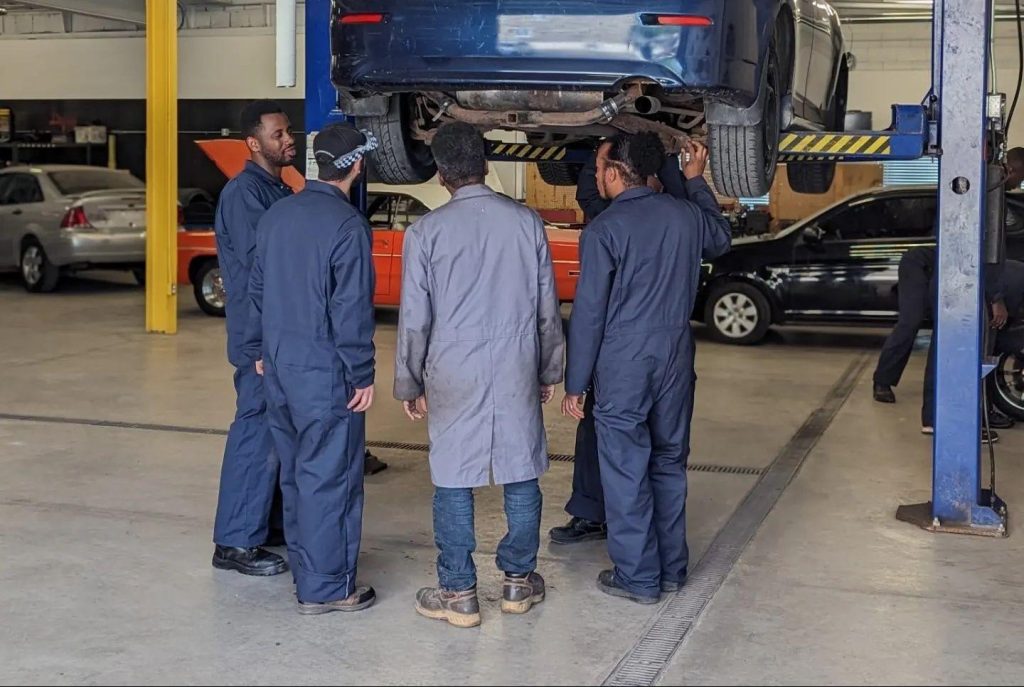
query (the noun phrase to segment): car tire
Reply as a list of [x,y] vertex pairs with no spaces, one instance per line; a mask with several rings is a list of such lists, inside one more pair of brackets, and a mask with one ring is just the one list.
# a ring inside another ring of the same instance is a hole
[[537,163],[539,175],[544,182],[553,186],[573,186],[577,185],[582,169],[582,165],[567,163],[558,163],[543,162]]
[[1024,353],[1005,353],[1000,355],[995,370],[990,374],[986,383],[991,402],[1001,411],[1015,420],[1024,422]]
[[429,147],[426,143],[411,136],[411,123],[413,119],[415,103],[411,96],[393,95],[390,99],[388,112],[384,115],[356,118],[357,127],[372,131],[379,140],[379,147],[369,153],[370,176],[384,184],[416,184],[428,181],[436,175],[436,166]]
[[729,197],[759,197],[768,193],[774,179],[778,157],[781,115],[780,74],[777,53],[773,44],[769,51],[768,72],[763,95],[763,110],[760,123],[748,126],[742,125],[709,124],[709,142],[712,179],[719,193]]
[[60,277],[60,268],[52,263],[48,258],[44,249],[38,241],[31,239],[24,242],[19,262],[20,272],[23,284],[27,291],[35,293],[45,293],[54,291],[58,285]]
[[[790,163],[786,165],[788,182],[794,192],[809,194],[824,194],[830,190],[835,176],[836,161],[829,162],[814,162]],[[848,70],[844,63],[840,69],[835,96],[828,124],[830,131],[844,131],[848,93]]]
[[713,287],[705,305],[704,320],[710,331],[713,338],[719,342],[737,345],[749,345],[758,343],[764,338],[771,324],[771,308],[767,298],[758,288],[748,283],[733,281]]
[[223,284],[218,261],[214,259],[204,261],[198,268],[192,280],[194,295],[201,310],[208,315],[216,317],[224,317],[226,312]]

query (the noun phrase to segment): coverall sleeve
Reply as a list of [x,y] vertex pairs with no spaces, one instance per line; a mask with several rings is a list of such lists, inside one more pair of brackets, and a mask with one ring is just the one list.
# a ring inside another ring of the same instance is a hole
[[728,220],[722,213],[714,194],[703,177],[696,177],[686,181],[686,188],[689,198],[699,209],[697,215],[699,219],[702,242],[702,258],[707,259],[713,259],[727,252],[731,246],[731,226]]
[[259,237],[253,257],[248,286],[248,297],[250,302],[249,315],[246,325],[242,346],[243,355],[251,361],[256,361],[262,357],[262,340],[263,336],[262,321],[262,312],[264,287],[263,264],[266,247],[266,231],[259,233]]
[[429,282],[429,269],[428,260],[422,244],[422,238],[415,225],[407,231],[403,251],[402,283],[395,367],[394,396],[398,401],[414,400],[425,394],[424,372],[433,320],[433,313]]
[[332,332],[337,353],[343,365],[348,379],[356,389],[364,389],[373,384],[375,376],[375,348],[373,340],[375,325],[373,299],[375,274],[372,261],[370,231],[364,218],[358,216],[342,225],[339,238],[331,253],[330,262],[334,288],[329,303]]
[[581,272],[569,325],[568,360],[565,389],[567,394],[578,395],[585,393],[590,386],[603,338],[611,289],[616,269],[616,263],[604,234],[592,228],[581,235]]
[[256,232],[259,221],[268,208],[253,187],[245,187],[225,200],[223,211],[225,229],[231,248],[238,260],[246,261],[248,257],[256,248]]
[[679,165],[679,156],[674,154],[666,156],[665,160],[657,175],[664,188],[664,192],[680,200],[688,200],[690,199],[682,172]]
[[562,381],[564,369],[564,340],[562,323],[549,244],[542,220],[534,214],[538,251],[538,310],[537,317],[540,346],[539,381],[541,385],[555,385]]
[[577,185],[576,198],[577,202],[583,211],[586,222],[590,222],[610,206],[610,201],[603,199],[600,194],[596,179],[596,168],[597,152],[595,151],[584,166],[580,174]]

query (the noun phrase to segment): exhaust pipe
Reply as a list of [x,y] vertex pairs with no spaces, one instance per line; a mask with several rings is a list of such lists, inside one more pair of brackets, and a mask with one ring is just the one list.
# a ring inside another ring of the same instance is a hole
[[457,120],[472,124],[476,126],[530,128],[544,126],[571,127],[584,126],[609,122],[624,110],[631,108],[638,97],[635,92],[624,92],[603,101],[599,106],[582,112],[546,112],[533,110],[529,111],[485,111],[468,109],[458,104],[454,99],[439,93],[429,94],[440,104],[441,112]]
[[647,95],[638,96],[632,106],[635,112],[642,115],[651,115],[661,111],[661,103],[659,99],[655,97]]

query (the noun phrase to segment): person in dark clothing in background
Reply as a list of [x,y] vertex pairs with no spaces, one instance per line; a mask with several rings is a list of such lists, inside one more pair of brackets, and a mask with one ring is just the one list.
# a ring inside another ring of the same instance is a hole
[[[574,454],[572,494],[564,509],[571,517],[566,525],[552,528],[549,532],[550,541],[559,544],[569,544],[607,538],[607,531],[593,411],[594,395],[588,393],[585,397],[584,418],[578,422]],[[588,223],[596,218],[612,204],[612,200],[602,197],[596,179],[597,150],[581,171],[577,187],[576,199]],[[647,185],[657,191],[662,191],[681,200],[689,199],[678,155],[666,155],[657,175],[647,179]]]
[[[899,313],[897,323],[883,346],[873,378],[873,395],[875,400],[882,403],[895,403],[896,399],[892,387],[898,385],[910,356],[918,332],[932,313],[936,299],[937,254],[934,245],[909,249],[900,260],[898,284]],[[1024,298],[1024,264],[1008,259],[1001,265],[987,267],[985,277],[986,298],[991,308],[991,325],[1000,330],[1010,317],[1016,315]],[[922,429],[928,434],[933,426],[934,355],[931,345],[925,381],[925,396],[922,411]],[[1009,190],[1019,187],[1024,179],[1024,148],[1014,148],[1007,153],[1005,188]],[[993,408],[989,408],[989,423],[992,428],[1009,428],[1015,424],[1011,419]]]
[[226,319],[228,359],[235,368],[234,381],[237,397],[236,416],[229,430],[224,453],[213,539],[215,544],[213,567],[259,576],[280,574],[289,569],[283,557],[259,547],[281,543],[280,524],[276,533],[269,532],[278,480],[278,461],[273,451],[266,419],[266,404],[262,379],[256,373],[253,361],[241,348],[250,309],[247,293],[253,255],[257,240],[257,223],[270,206],[293,193],[282,180],[282,170],[294,162],[296,151],[288,117],[277,102],[262,100],[247,104],[241,115],[241,131],[251,156],[242,172],[227,184],[221,194],[216,211],[215,228],[218,258],[226,291]]
[[265,375],[269,424],[280,462],[288,554],[295,581],[299,613],[306,615],[362,610],[373,604],[376,596],[372,587],[356,585],[356,574],[362,527],[365,414],[374,401],[374,271],[371,253],[371,229],[364,215],[348,201],[352,186],[362,170],[365,155],[378,145],[374,136],[343,125],[329,125],[318,134],[312,147],[319,167],[319,180],[309,180],[302,192],[275,205],[261,218],[249,290],[252,305],[243,348],[259,374]]
[[601,591],[640,603],[657,603],[661,591],[676,591],[686,579],[688,562],[685,527],[686,469],[695,386],[694,349],[690,320],[699,283],[701,261],[723,255],[731,245],[731,230],[703,176],[708,150],[698,143],[688,142],[689,161],[685,168],[688,202],[655,192],[644,184],[664,163],[665,149],[655,134],[645,133],[612,137],[600,146],[596,176],[602,196],[614,201],[581,235],[581,274],[569,326],[568,357],[563,414],[584,420],[583,394],[593,394],[601,478],[607,516],[608,551],[615,568],[601,572],[596,583]]

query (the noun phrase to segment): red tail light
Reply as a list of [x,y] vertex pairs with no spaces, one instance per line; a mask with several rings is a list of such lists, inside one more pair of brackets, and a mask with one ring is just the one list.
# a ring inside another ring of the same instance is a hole
[[343,25],[376,24],[385,23],[386,17],[385,13],[354,13],[350,14],[341,15],[338,21]]
[[713,21],[709,16],[674,14],[642,14],[641,18],[643,25],[649,25],[672,26],[683,27],[708,27],[713,25]]
[[93,228],[86,215],[84,208],[77,206],[69,209],[62,219],[60,226],[66,229],[89,229]]

